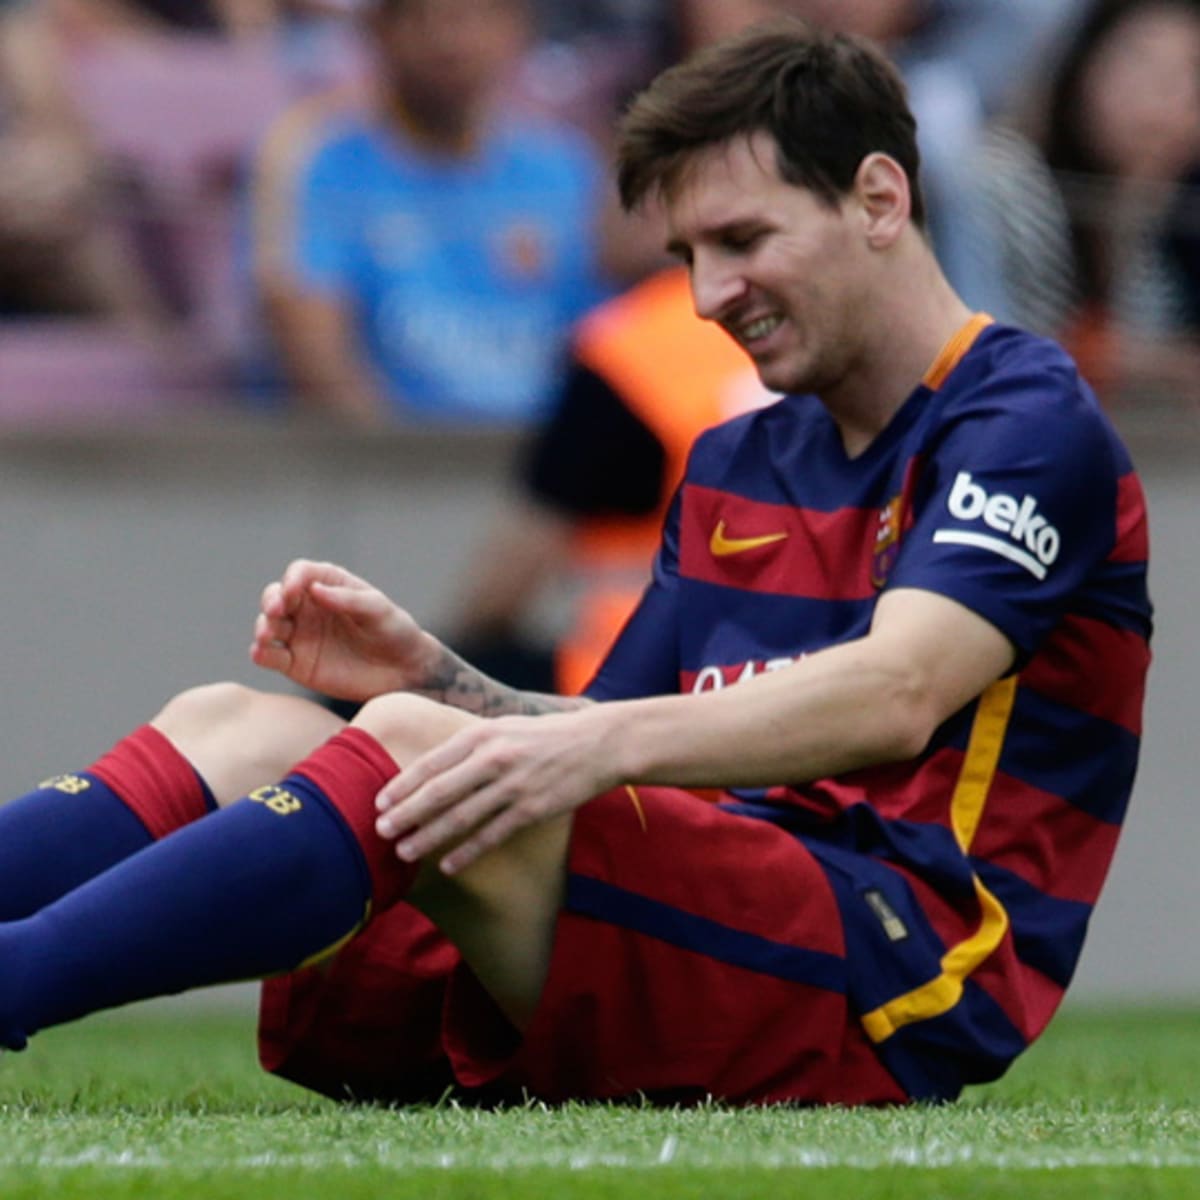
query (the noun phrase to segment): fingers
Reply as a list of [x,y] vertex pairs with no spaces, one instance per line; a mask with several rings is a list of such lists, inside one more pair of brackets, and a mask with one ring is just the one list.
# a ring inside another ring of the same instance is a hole
[[295,559],[288,564],[276,585],[268,585],[268,590],[273,586],[278,586],[280,598],[286,607],[295,603],[315,584],[365,588],[371,586],[340,566],[330,562],[301,559]]
[[466,728],[412,762],[378,793],[376,831],[384,838],[397,838],[397,857],[410,862],[442,854],[438,867],[447,876],[459,872],[524,828],[574,806],[578,799],[551,782],[534,757],[522,752],[522,738],[498,733],[497,725],[523,719],[504,718]]
[[382,594],[364,581],[332,563],[315,562],[301,559],[290,562],[280,579],[267,584],[260,595],[260,612],[273,621],[280,623],[295,615],[306,598],[310,598],[324,608],[352,613],[368,611]]
[[260,612],[269,616],[278,616],[284,613],[284,600],[282,584],[278,581],[274,581],[265,586],[260,597]]
[[273,619],[261,612],[256,619],[250,649],[250,658],[257,666],[286,673],[292,661],[290,642],[294,624],[288,619]]
[[263,598],[264,610],[273,615],[277,613],[294,614],[305,599],[310,599],[324,609],[353,617],[363,617],[375,615],[390,606],[390,601],[379,589],[336,564],[300,559],[289,564],[278,584],[268,585]]
[[515,797],[511,784],[496,778],[501,772],[497,764],[480,755],[474,730],[465,730],[415,760],[380,792],[376,804],[381,814],[375,827],[384,838],[400,838],[395,849],[400,858],[411,862],[445,852],[438,868],[450,875],[466,867],[532,818],[515,819],[510,804]]
[[447,773],[467,760],[475,747],[468,730],[456,734],[409,764],[381,790],[376,799],[376,806],[380,814],[376,827],[381,836],[389,838],[396,837],[403,831],[418,827],[435,817],[465,792],[473,778],[480,784],[478,763],[471,772],[447,779]]
[[280,580],[281,599],[286,607],[292,610],[310,590],[314,583],[341,583],[346,574],[334,564],[303,559],[297,559],[288,564]]
[[274,582],[265,587],[260,599],[260,611],[256,618],[254,628],[254,644],[264,644],[272,642],[284,644],[289,642],[294,631],[294,622],[290,615],[295,610],[289,608],[285,600],[282,583]]
[[311,582],[307,592],[315,602],[325,609],[353,617],[365,617],[377,614],[387,608],[388,602],[381,592],[368,586],[347,586],[332,584],[320,580]]

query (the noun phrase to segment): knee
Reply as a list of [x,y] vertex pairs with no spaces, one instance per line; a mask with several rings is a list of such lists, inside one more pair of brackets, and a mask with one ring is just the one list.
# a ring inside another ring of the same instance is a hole
[[173,697],[151,721],[196,768],[223,806],[261,784],[274,781],[339,730],[345,722],[321,705],[300,697],[262,692],[231,681],[193,687]]
[[460,710],[411,693],[390,693],[367,701],[351,723],[366,731],[382,744],[399,764],[404,764],[446,739],[459,729],[479,719]]
[[250,716],[256,703],[263,695],[244,685],[227,681],[195,686],[178,693],[168,701],[150,723],[169,737],[207,735],[222,725],[242,725]]

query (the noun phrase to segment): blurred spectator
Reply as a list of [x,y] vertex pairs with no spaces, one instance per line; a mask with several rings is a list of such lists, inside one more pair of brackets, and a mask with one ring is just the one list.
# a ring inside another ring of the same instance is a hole
[[364,82],[370,71],[369,57],[361,35],[361,14],[372,0],[279,0],[277,38],[290,93],[298,97],[333,88],[358,86]]
[[[523,98],[582,127],[606,149],[611,139],[616,115],[635,92],[648,84],[655,73],[675,58],[677,0],[585,0],[569,5],[550,0],[533,0],[538,35],[522,67],[518,82]],[[741,7],[740,0],[726,0],[733,9]]]
[[596,37],[617,37],[633,42],[655,37],[662,25],[665,0],[577,0],[567,5],[560,0],[533,0],[532,6],[539,37],[551,42],[570,45]]
[[255,182],[252,241],[256,282],[285,377],[308,409],[367,424],[395,420],[520,423],[538,420],[552,396],[570,324],[604,293],[597,262],[598,212],[603,194],[603,169],[584,137],[567,126],[529,118],[500,103],[533,36],[526,0],[379,0],[366,26],[378,66],[378,87],[367,105],[307,104],[283,117],[266,142]]
[[996,126],[975,172],[1001,242],[1012,315],[1021,323],[1065,338],[1092,382],[1111,398],[1120,392],[1154,390],[1197,394],[1200,364],[1200,6],[1196,0],[1099,0],[1089,5],[1057,59],[1047,87],[1034,93],[1042,105],[1023,121]]
[[114,218],[114,186],[99,152],[64,86],[57,47],[59,14],[43,4],[29,3],[4,9],[0,15],[0,314],[6,317],[81,316],[112,319],[124,325],[153,325],[165,317],[130,243]]
[[[30,254],[37,252],[44,283],[74,294],[47,304],[11,304],[12,308],[115,318],[173,336],[170,342],[132,344],[114,379],[138,378],[138,354],[146,387],[162,387],[161,359],[170,354],[186,366],[187,381],[211,394],[225,380],[237,331],[232,249],[236,183],[254,139],[293,91],[279,47],[280,15],[275,0],[25,0],[0,17],[0,54],[9,102],[5,143],[22,169],[0,172],[0,208],[24,222],[15,229]],[[109,364],[111,347],[84,330],[75,365],[62,376],[66,389],[87,372],[83,346],[93,345]],[[30,357],[7,345],[6,370]],[[53,331],[37,330],[30,335],[42,347]],[[51,401],[52,386],[37,389]]]
[[976,206],[971,171],[988,120],[1006,107],[1028,64],[1055,38],[1081,0],[799,0],[802,14],[828,27],[866,36],[883,44],[902,70],[917,123],[930,236],[950,281],[970,305],[1005,317],[999,251],[984,213]]

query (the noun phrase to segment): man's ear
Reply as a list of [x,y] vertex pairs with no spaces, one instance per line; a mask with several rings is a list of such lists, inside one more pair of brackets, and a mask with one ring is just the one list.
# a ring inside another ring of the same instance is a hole
[[894,158],[881,152],[874,152],[864,157],[856,172],[854,190],[862,209],[868,241],[872,248],[881,249],[891,245],[909,223],[911,214],[911,193],[907,176],[904,170]]

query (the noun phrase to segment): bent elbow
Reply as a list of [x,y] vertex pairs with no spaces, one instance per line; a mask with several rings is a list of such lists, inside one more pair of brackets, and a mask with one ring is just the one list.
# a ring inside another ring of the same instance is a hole
[[909,761],[918,757],[925,751],[943,719],[940,710],[929,695],[919,688],[906,688],[895,696],[892,705],[885,706],[888,712],[885,728],[881,729],[881,758],[885,761]]

